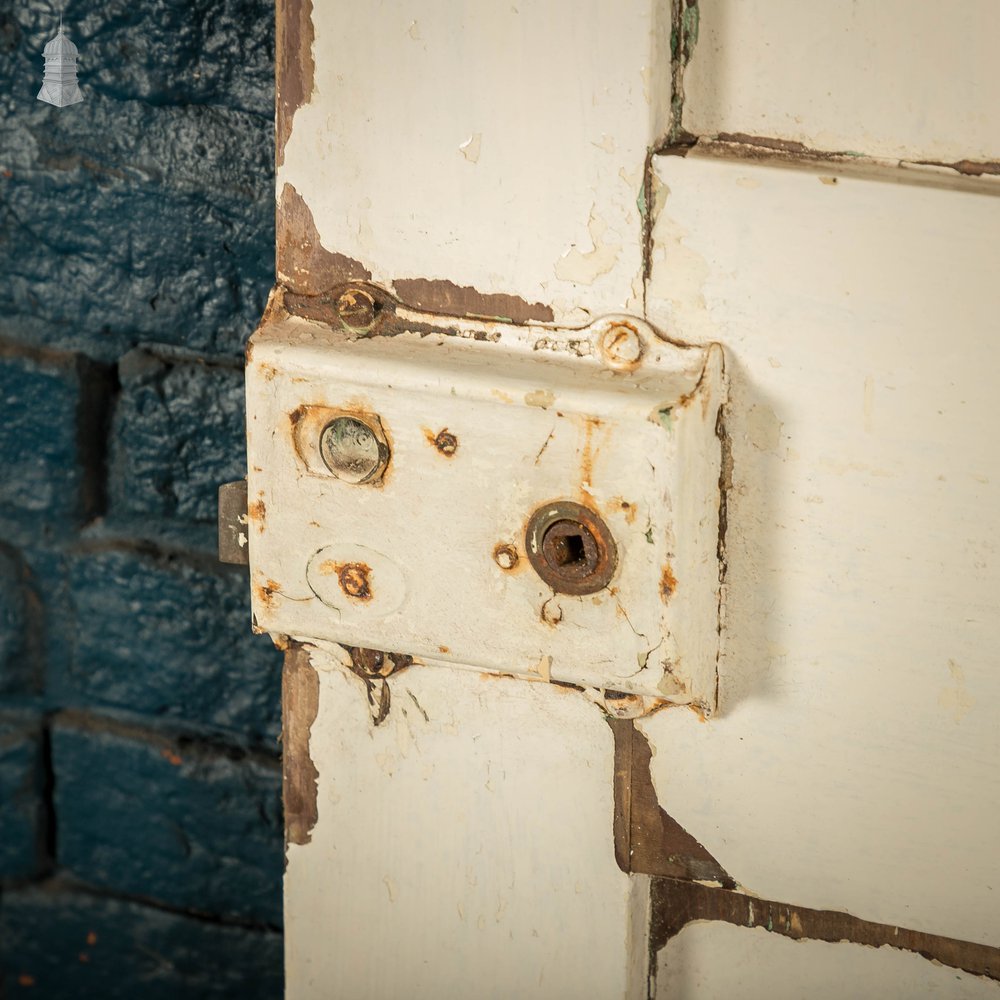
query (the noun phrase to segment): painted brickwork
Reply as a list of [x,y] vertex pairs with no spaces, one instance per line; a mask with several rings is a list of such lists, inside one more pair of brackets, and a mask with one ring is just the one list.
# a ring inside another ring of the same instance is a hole
[[273,277],[273,5],[263,0],[67,1],[63,13],[77,47],[84,103],[61,109],[37,101],[44,45],[58,23],[58,4],[0,0],[0,995],[13,997],[278,998],[282,979],[279,724],[280,657],[265,638],[251,636],[246,573],[214,560],[216,489],[244,473],[242,347],[260,315]]

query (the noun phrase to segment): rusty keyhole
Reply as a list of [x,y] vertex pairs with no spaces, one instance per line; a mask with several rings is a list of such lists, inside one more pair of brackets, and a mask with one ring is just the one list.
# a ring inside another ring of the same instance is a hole
[[603,589],[611,580],[617,564],[617,548],[605,522],[593,511],[575,502],[562,500],[543,505],[530,517],[526,535],[526,550],[532,566],[542,579],[557,592],[572,595],[586,595]]

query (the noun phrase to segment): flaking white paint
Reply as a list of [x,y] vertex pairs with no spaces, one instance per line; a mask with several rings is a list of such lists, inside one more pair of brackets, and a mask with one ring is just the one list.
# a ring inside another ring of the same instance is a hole
[[914,1000],[996,1000],[1000,995],[1000,983],[930,962],[920,956],[886,946],[878,948],[854,944],[792,939],[759,928],[746,928],[722,922],[699,922],[686,925],[658,954],[657,1000],[804,1000],[886,1000],[893,997]]
[[655,226],[649,314],[686,338],[724,341],[733,385],[727,419],[735,456],[729,496],[727,627],[720,673],[721,716],[706,726],[686,711],[665,710],[640,724],[655,747],[653,778],[664,808],[701,841],[740,883],[762,896],[993,945],[1000,943],[1000,860],[996,832],[1000,824],[1000,678],[995,661],[1000,642],[1000,450],[993,445],[1000,349],[1000,282],[1000,198],[987,193],[842,176],[832,187],[807,170],[690,156],[659,158],[655,168],[670,192]]
[[625,876],[615,865],[612,837],[612,735],[599,709],[573,692],[549,685],[468,673],[412,668],[390,678],[391,706],[387,720],[374,728],[362,681],[316,650],[312,660],[320,669],[319,711],[310,737],[310,752],[319,769],[318,821],[307,846],[290,845],[286,875],[287,1000],[325,1000],[332,996],[364,998],[574,998],[586,996],[635,1000],[646,997],[648,878]]
[[996,47],[999,30],[996,0],[969,0],[948,4],[914,0],[880,0],[875,4],[846,0],[699,0],[699,37],[684,75],[684,127],[697,136],[736,133],[790,140],[817,149],[854,152],[895,159],[953,161],[1000,159],[1000,103],[996,99]]
[[669,102],[669,8],[648,0],[609,4],[596,0],[492,5],[470,0],[447,4],[429,0],[352,5],[319,0],[313,2],[315,89],[310,102],[297,111],[276,185],[292,184],[310,207],[324,246],[363,262],[383,286],[401,278],[436,278],[553,305],[557,320],[637,308],[635,289],[641,270],[639,198],[646,151],[666,131]]

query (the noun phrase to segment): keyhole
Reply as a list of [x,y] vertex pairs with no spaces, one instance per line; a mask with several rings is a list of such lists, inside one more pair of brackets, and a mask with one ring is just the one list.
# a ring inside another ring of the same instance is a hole
[[581,563],[585,561],[585,551],[583,537],[579,534],[568,534],[555,539],[552,546],[552,553],[556,564],[562,567],[568,567],[575,563]]

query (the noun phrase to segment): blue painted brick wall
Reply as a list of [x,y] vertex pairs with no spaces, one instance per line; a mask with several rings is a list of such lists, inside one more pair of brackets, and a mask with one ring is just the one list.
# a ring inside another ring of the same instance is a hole
[[37,101],[44,45],[59,25],[56,0],[0,0],[0,479],[0,996],[277,998],[281,991],[280,656],[265,639],[251,635],[247,574],[215,563],[213,551],[217,485],[245,474],[242,351],[273,282],[273,5],[267,0],[167,0],[145,5],[116,0],[66,0],[65,27],[79,48],[84,103],[61,110]]
[[233,749],[225,752],[190,737],[141,730],[132,725],[107,726],[106,721],[68,713],[57,718],[52,729],[52,755],[56,776],[55,803],[59,834],[57,859],[61,867],[85,883],[167,903],[183,909],[277,925],[281,922],[280,900],[274,890],[282,875],[281,854],[273,848],[281,839],[280,768],[274,759]]
[[39,874],[45,867],[44,767],[42,726],[39,718],[0,715],[0,878],[7,880],[23,880]]
[[0,996],[54,1000],[223,1000],[250,996],[278,1000],[282,992],[281,936],[239,926],[220,925],[126,901],[98,896],[58,883],[7,892],[0,918],[0,935],[9,956],[0,969]]

